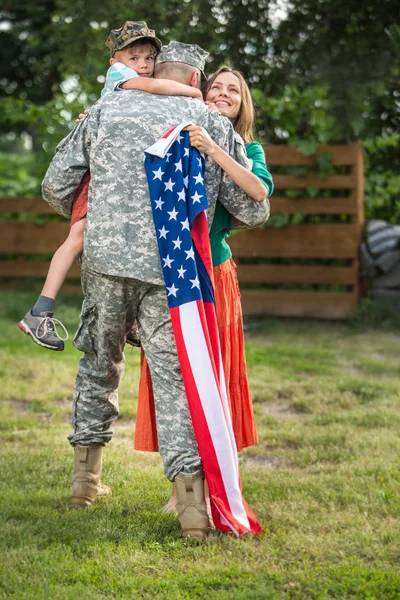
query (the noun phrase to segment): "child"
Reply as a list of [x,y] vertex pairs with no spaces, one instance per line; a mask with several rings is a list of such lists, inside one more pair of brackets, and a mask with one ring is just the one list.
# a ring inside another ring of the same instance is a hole
[[[135,89],[162,95],[182,95],[203,99],[200,90],[174,81],[158,79],[152,79],[156,57],[161,47],[161,42],[155,35],[155,31],[148,28],[145,22],[126,21],[120,29],[112,30],[106,44],[111,51],[110,65],[102,95],[121,89]],[[83,252],[83,240],[86,218],[90,174],[87,172],[78,188],[72,208],[70,232],[67,239],[54,254],[44,286],[38,299],[32,308],[18,324],[19,328],[31,337],[34,342],[45,348],[61,352],[64,348],[64,342],[68,337],[66,330],[58,320],[53,318],[53,310],[55,299],[72,265]],[[132,345],[141,345],[133,329],[128,334],[128,342]],[[67,336],[63,339],[57,334],[56,324],[60,324]]]

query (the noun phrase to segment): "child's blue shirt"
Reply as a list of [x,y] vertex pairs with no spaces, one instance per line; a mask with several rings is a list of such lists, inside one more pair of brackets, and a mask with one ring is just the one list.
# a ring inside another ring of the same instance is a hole
[[104,86],[100,96],[104,96],[106,93],[113,92],[118,89],[119,85],[129,80],[139,76],[135,70],[119,62],[116,62],[108,69]]

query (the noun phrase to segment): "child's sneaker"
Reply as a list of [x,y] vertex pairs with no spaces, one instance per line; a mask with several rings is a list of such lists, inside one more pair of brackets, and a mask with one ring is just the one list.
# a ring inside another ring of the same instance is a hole
[[[62,323],[56,319],[53,319],[53,312],[49,312],[45,311],[41,312],[39,316],[34,316],[30,310],[18,324],[18,327],[25,333],[31,336],[32,340],[37,344],[48,349],[59,351],[64,351],[64,341],[68,338],[68,334]],[[58,335],[56,327],[57,324],[61,326],[67,337],[62,338]]]
[[131,329],[128,333],[126,339],[126,343],[134,347],[141,347],[141,343],[140,340],[136,323],[134,323]]

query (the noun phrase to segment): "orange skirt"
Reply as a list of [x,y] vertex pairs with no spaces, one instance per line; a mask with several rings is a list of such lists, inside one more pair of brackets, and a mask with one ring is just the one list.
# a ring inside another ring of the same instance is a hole
[[[220,337],[222,358],[234,432],[238,450],[258,443],[258,438],[248,382],[246,367],[242,313],[239,288],[236,273],[236,266],[232,258],[214,268],[216,314]],[[141,356],[140,377],[134,446],[136,450],[152,452],[158,451],[155,410],[150,371],[143,350]]]
[[71,216],[70,227],[76,223],[82,219],[86,217],[88,205],[88,191],[90,180],[90,173],[88,170],[83,177],[81,182],[76,192],[73,203]]

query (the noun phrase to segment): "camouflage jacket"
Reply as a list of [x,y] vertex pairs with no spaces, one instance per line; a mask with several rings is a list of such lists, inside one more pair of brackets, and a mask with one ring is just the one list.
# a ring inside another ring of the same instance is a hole
[[[60,144],[45,176],[42,188],[43,198],[58,212],[68,217],[77,188],[85,172],[90,169],[91,177],[84,245],[84,261],[87,266],[100,273],[137,279],[162,285],[163,279],[151,209],[147,180],[143,164],[145,150],[172,128],[187,120],[204,127],[216,143],[241,164],[246,164],[245,150],[227,119],[209,111],[202,102],[184,97],[152,95],[144,92],[127,90],[107,94],[92,107],[87,118],[80,122]],[[209,224],[211,224],[217,198],[236,220],[246,226],[256,226],[268,219],[269,209],[268,199],[260,203],[251,200],[212,160],[206,160],[205,179],[209,205]]]

